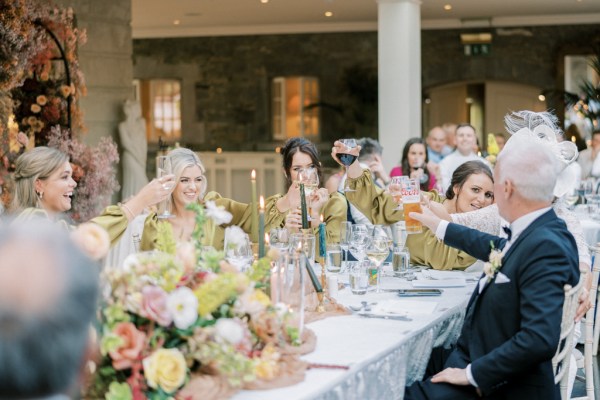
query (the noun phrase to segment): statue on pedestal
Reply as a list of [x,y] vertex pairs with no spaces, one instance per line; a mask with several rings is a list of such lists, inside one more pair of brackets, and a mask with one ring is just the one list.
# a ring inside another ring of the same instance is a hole
[[128,100],[124,103],[124,112],[127,119],[119,124],[119,131],[120,139],[123,151],[122,156],[123,175],[122,198],[125,199],[136,194],[148,181],[146,173],[147,148],[146,129],[146,121],[142,118],[140,104],[138,101]]

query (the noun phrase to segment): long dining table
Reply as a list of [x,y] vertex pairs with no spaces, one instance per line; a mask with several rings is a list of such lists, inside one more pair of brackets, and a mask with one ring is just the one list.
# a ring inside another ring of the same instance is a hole
[[[460,333],[468,300],[475,286],[478,274],[470,274],[459,271],[441,271],[444,279],[455,278],[447,281],[449,286],[455,286],[457,280],[464,280],[465,284],[454,287],[446,287],[443,279],[433,279],[427,271],[415,274],[421,285],[430,278],[432,287],[442,287],[442,295],[434,297],[398,297],[396,289],[413,289],[413,281],[382,274],[379,293],[373,290],[364,295],[354,295],[347,286],[338,291],[336,299],[338,303],[358,309],[363,301],[373,309],[369,317],[361,316],[356,312],[351,315],[336,316],[316,321],[307,325],[317,336],[316,350],[302,357],[305,361],[319,367],[308,369],[305,380],[295,385],[277,389],[256,391],[244,390],[233,396],[234,400],[255,400],[338,399],[343,400],[362,399],[402,399],[405,386],[421,378],[425,371],[432,348],[438,346],[449,346],[456,341]],[[398,312],[409,320],[385,319]],[[347,276],[340,275],[339,282],[347,282]]]

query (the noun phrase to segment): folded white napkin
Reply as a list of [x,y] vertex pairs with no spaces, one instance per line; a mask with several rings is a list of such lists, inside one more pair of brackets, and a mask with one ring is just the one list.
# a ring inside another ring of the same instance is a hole
[[438,280],[428,279],[421,279],[415,280],[411,282],[414,288],[433,288],[456,287],[462,287],[466,286],[466,282],[465,278],[455,278],[451,279],[442,279]]
[[373,306],[372,311],[373,314],[390,315],[423,315],[432,314],[435,310],[437,306],[437,302],[431,301],[400,300],[384,300]]

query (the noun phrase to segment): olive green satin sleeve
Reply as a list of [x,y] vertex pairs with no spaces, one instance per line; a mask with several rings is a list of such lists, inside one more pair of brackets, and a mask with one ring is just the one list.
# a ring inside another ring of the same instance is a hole
[[108,232],[110,240],[112,246],[116,244],[127,228],[129,221],[123,210],[118,205],[111,205],[106,208],[101,215],[90,220],[92,222],[102,227]]
[[347,183],[350,188],[355,190],[346,192],[345,195],[349,202],[354,206],[374,224],[389,225],[405,219],[402,210],[396,210],[397,204],[389,194],[374,184],[370,170],[366,169],[358,178],[348,178]]
[[[423,226],[423,232],[419,234],[411,234],[407,235],[406,245],[411,255],[411,261],[413,264],[426,265],[438,270],[464,269],[474,263],[476,259],[466,253],[446,245],[436,237],[435,233]],[[442,203],[444,198],[435,191],[429,192],[431,201]]]
[[251,204],[243,203],[227,198],[222,197],[219,193],[212,191],[205,195],[204,201],[214,201],[218,207],[222,207],[233,215],[230,223],[215,227],[214,236],[212,236],[212,220],[207,220],[205,227],[205,236],[204,245],[210,245],[214,247],[218,250],[222,250],[224,246],[224,233],[226,227],[235,225],[240,227],[247,234],[251,235],[252,227],[252,209]]
[[156,246],[156,242],[158,234],[157,231],[158,218],[156,213],[152,211],[147,217],[144,223],[144,225],[140,245],[140,251],[147,251],[154,250]]
[[[322,208],[321,213],[326,226],[326,243],[340,243],[340,225],[347,220],[347,203],[343,195],[337,192],[330,195],[329,199]],[[269,232],[272,228],[281,228],[285,227],[285,218],[288,212],[280,212],[277,208],[276,203],[284,195],[278,194],[267,198],[265,208],[265,232]],[[318,226],[312,228],[314,236],[318,238]],[[318,239],[316,241],[316,254],[319,255]]]

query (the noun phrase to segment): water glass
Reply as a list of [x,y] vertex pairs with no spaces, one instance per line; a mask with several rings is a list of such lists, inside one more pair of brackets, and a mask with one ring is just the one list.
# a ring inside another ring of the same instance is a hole
[[363,295],[367,292],[369,285],[369,274],[368,267],[370,263],[369,261],[352,261],[348,262],[349,270],[349,276],[350,288],[353,294],[358,295]]
[[289,231],[285,228],[272,228],[269,234],[269,239],[270,245],[280,248],[284,248],[288,246],[289,240]]
[[252,245],[247,234],[243,234],[245,235],[236,242],[233,243],[225,239],[224,248],[226,261],[236,268],[241,272],[245,272],[249,267],[253,260],[253,254]]
[[298,249],[298,246],[305,253],[311,262],[314,262],[315,258],[315,235],[306,233],[295,233],[290,236],[289,247],[291,251]]
[[289,255],[290,259],[284,266],[284,271],[281,277],[281,282],[282,290],[279,295],[280,301],[286,305],[293,316],[294,325],[298,328],[300,334],[302,333],[304,325],[305,291],[306,271],[305,265],[306,261],[306,256],[303,252],[290,251]]
[[403,274],[408,272],[410,267],[410,254],[407,248],[404,247],[404,245],[395,245],[393,248],[393,253],[392,264],[393,272],[397,274]]
[[342,250],[340,244],[328,244],[326,250],[326,265],[327,271],[334,273],[340,272],[342,264]]

